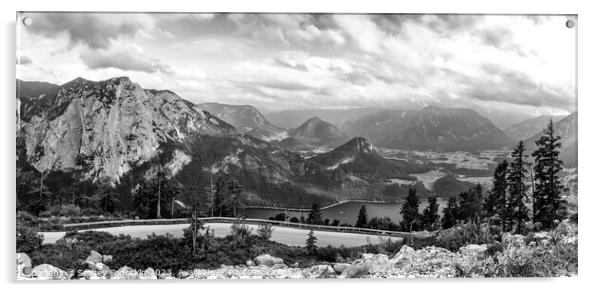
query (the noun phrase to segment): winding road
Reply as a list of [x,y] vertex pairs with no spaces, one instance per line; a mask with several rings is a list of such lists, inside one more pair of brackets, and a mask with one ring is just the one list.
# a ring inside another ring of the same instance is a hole
[[[400,238],[385,236],[326,231],[315,230],[314,233],[318,240],[316,245],[322,247],[330,245],[337,247],[343,245],[347,247],[351,247],[365,245],[369,243],[377,243],[383,240],[392,239],[397,240]],[[114,235],[125,234],[137,238],[145,238],[152,233],[159,234],[165,234],[169,233],[180,238],[183,234],[183,229],[188,227],[191,224],[169,224],[167,225],[141,225],[125,226],[90,229],[90,230],[107,232]],[[291,246],[304,246],[309,230],[278,226],[275,225],[271,240]],[[215,231],[215,236],[223,237],[229,234],[231,223],[208,223],[204,226],[209,227]],[[54,243],[65,235],[65,232],[41,232],[44,236],[44,243],[49,244]],[[253,230],[254,233],[257,229],[257,225],[248,224]]]

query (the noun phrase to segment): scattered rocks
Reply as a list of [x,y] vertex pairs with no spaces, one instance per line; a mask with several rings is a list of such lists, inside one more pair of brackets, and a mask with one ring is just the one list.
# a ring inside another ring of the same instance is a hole
[[248,267],[255,266],[255,262],[254,261],[249,259],[249,260],[246,261],[246,264]]
[[99,273],[90,270],[86,270],[82,272],[80,276],[81,276],[81,279],[90,280],[95,280],[104,279],[97,274]]
[[95,251],[90,251],[90,255],[87,257],[85,261],[87,262],[96,263],[100,263],[104,262],[101,260],[103,259],[101,254]]
[[154,269],[149,267],[141,274],[143,275],[139,275],[139,278],[142,280],[154,280],[158,279]]
[[351,266],[351,264],[345,263],[335,263],[333,266],[333,270],[334,268],[335,272],[340,274],[341,273],[349,267]]
[[17,277],[26,277],[31,276],[32,270],[32,263],[31,259],[27,254],[23,253],[17,253],[16,259],[17,269]]
[[479,245],[475,244],[470,244],[460,248],[460,253],[461,253],[468,256],[481,256],[485,255],[486,252],[488,247],[487,244],[483,244]]
[[39,280],[67,280],[70,278],[68,273],[58,268],[48,264],[40,264],[42,265],[35,266],[32,270],[32,276]]
[[111,279],[124,280],[133,280],[140,279],[140,277],[137,271],[133,269],[126,266],[124,266],[118,270],[112,275]]
[[258,265],[264,265],[269,267],[275,264],[283,264],[283,260],[281,258],[270,256],[272,255],[267,254],[263,254],[256,257],[255,256],[254,262]]
[[394,262],[389,260],[388,256],[381,254],[371,254],[367,253],[362,255],[362,258],[353,262],[350,266],[341,273],[340,278],[353,278],[368,274],[380,273],[384,273],[393,267]]
[[332,277],[336,274],[335,271],[331,265],[324,264],[322,265],[317,265],[303,270],[303,277],[313,279],[318,278],[328,278]]
[[103,255],[97,252],[92,250],[91,252],[90,250],[90,255],[86,258],[85,262],[100,263],[106,263],[112,261],[113,258],[112,255]]
[[272,265],[272,268],[275,269],[285,269],[289,267],[287,265],[282,263],[280,263]]
[[415,251],[412,247],[405,245],[404,245],[396,254],[391,261],[392,261],[393,264],[395,264],[405,258],[412,257]]

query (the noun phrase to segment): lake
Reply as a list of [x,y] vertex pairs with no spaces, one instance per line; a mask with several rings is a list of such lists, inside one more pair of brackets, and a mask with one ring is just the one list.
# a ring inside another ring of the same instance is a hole
[[[329,219],[331,223],[336,218],[342,223],[355,225],[359,211],[362,205],[366,206],[368,218],[377,217],[389,217],[393,222],[397,223],[402,220],[400,212],[402,206],[401,202],[394,203],[386,202],[358,201],[345,201],[322,208],[322,219]],[[286,213],[290,218],[295,217],[299,218],[302,214],[306,219],[310,211],[306,210],[262,207],[251,207],[245,209],[246,218],[261,219],[267,219],[281,213]],[[442,215],[443,208],[447,206],[447,199],[438,198],[439,208],[439,214]],[[420,210],[424,210],[428,204],[427,199],[421,199]]]

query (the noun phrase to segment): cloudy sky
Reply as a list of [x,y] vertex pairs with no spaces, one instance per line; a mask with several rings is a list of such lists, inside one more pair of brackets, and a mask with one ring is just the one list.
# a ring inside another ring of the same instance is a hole
[[236,104],[252,104],[265,111],[304,108],[350,108],[365,107],[414,108],[429,105],[472,108],[495,119],[542,114],[565,114],[576,110],[575,87],[575,44],[576,30],[565,27],[567,16],[379,15],[231,14],[132,14],[24,13],[34,21],[31,26],[18,25],[17,77],[22,79],[64,83],[79,76],[92,80],[102,80],[118,76],[128,76],[145,88],[168,89],[193,102],[218,102]]

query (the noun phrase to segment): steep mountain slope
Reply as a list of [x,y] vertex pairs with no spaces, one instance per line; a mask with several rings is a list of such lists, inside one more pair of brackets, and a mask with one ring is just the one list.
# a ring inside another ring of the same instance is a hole
[[285,139],[280,145],[286,148],[293,148],[316,147],[324,146],[335,147],[340,145],[348,140],[347,136],[332,124],[324,121],[317,117],[313,117],[294,129],[288,131],[289,138]]
[[418,150],[465,151],[473,151],[498,148],[511,145],[511,139],[506,136],[503,131],[497,128],[492,122],[473,111],[468,109],[442,108],[430,106],[416,112],[402,110],[381,112],[366,116],[352,123],[349,123],[343,127],[347,134],[355,133],[356,129],[360,133],[365,133],[377,146],[390,148]]
[[567,116],[542,115],[531,119],[526,120],[520,123],[514,125],[506,129],[505,132],[508,137],[516,141],[523,140],[527,139],[538,133],[542,131],[550,120],[554,122],[558,121]]
[[231,105],[215,103],[204,103],[198,104],[198,108],[209,112],[232,125],[241,132],[266,141],[279,140],[286,137],[284,129],[275,126],[268,121],[255,107],[248,105]]
[[282,128],[293,128],[313,117],[317,117],[338,127],[347,121],[356,119],[360,117],[382,111],[384,109],[372,108],[358,108],[356,109],[315,109],[293,110],[287,110],[276,112],[266,113],[265,115],[268,120]]
[[457,196],[461,193],[467,191],[475,186],[475,184],[469,182],[461,181],[456,178],[452,175],[448,175],[436,180],[433,184],[433,192],[439,197],[444,198],[448,198],[452,196]]
[[357,137],[331,151],[310,158],[308,165],[308,173],[320,173],[329,172],[355,176],[366,179],[393,178],[410,178],[402,165],[390,160],[386,159],[379,155],[372,145],[365,138]]
[[403,127],[409,124],[411,120],[415,117],[417,111],[397,110],[384,110],[379,112],[361,117],[355,120],[351,120],[346,122],[341,126],[341,130],[347,135],[357,137],[365,137],[372,141],[378,140],[398,131]]
[[[561,136],[561,141],[562,146],[560,154],[560,159],[564,161],[564,166],[569,168],[576,167],[578,163],[577,158],[578,141],[577,134],[577,127],[578,113],[574,111],[573,113],[562,119],[554,123],[554,128],[557,135]],[[532,151],[537,148],[536,147],[535,141],[540,138],[543,132],[539,132],[524,142],[527,150]]]
[[99,82],[93,82],[79,78],[63,85],[54,92],[39,99],[23,99],[20,108],[21,119],[19,133],[23,143],[25,159],[40,172],[73,169],[81,171],[86,179],[107,179],[118,182],[122,175],[162,153],[161,145],[170,142],[181,142],[193,135],[207,135],[211,136],[232,135],[236,133],[233,127],[206,112],[198,112],[188,103],[170,91],[145,90],[125,77]]
[[39,95],[51,93],[55,91],[59,88],[59,85],[54,84],[46,82],[30,81],[24,81],[17,78],[16,83],[17,97],[38,97]]

